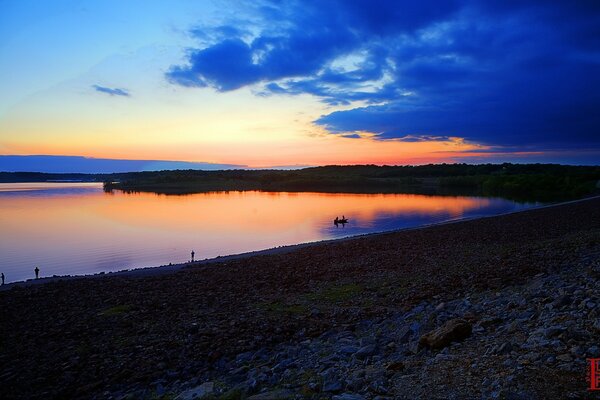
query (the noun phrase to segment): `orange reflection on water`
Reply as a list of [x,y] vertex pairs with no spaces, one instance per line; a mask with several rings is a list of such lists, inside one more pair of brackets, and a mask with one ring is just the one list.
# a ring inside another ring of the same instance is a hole
[[344,216],[366,223],[374,219],[377,214],[385,213],[404,214],[436,214],[443,212],[459,219],[467,210],[489,204],[489,199],[469,197],[444,197],[408,194],[351,194],[267,192],[250,191],[246,192],[210,193],[182,196],[168,196],[145,193],[131,195],[116,193],[110,202],[97,201],[93,211],[107,218],[123,223],[155,229],[194,230],[229,231],[231,226],[249,233],[266,232],[276,229],[295,229],[301,224],[315,220],[331,222],[336,216]]
[[[195,250],[198,259],[304,242],[420,225],[478,214],[490,214],[522,207],[506,200],[480,198],[399,194],[360,194],[229,192],[209,193],[180,196],[167,196],[148,193],[132,194],[102,192],[100,184],[73,184],[55,183],[41,186],[0,184],[0,271],[4,271],[10,281],[29,278],[34,267],[39,264],[43,274],[79,274],[188,261],[190,251]],[[351,221],[343,228],[333,226],[333,218],[344,215]]]

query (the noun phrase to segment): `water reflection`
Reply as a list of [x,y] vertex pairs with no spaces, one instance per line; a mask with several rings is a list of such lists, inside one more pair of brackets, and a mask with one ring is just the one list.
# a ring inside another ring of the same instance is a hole
[[[460,218],[501,213],[531,206],[501,199],[397,194],[268,193],[262,192],[227,192],[174,196],[148,194],[104,193],[100,184],[55,183],[51,184],[0,184],[0,270],[7,275],[7,282],[31,278],[34,265],[40,265],[42,276],[57,274],[84,274],[187,261],[192,249],[199,259],[284,245],[422,225]],[[333,224],[333,218],[344,215],[351,220],[345,226]]]

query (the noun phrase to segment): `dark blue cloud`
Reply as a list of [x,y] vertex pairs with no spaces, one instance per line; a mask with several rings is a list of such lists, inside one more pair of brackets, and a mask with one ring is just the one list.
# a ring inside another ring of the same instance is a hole
[[98,85],[92,85],[92,86],[95,90],[99,92],[108,94],[112,96],[120,96],[129,97],[130,95],[129,91],[125,89],[119,88],[113,88],[105,87]]
[[512,149],[561,149],[583,147],[600,148],[600,76],[600,1],[553,2],[510,0],[418,1],[336,0],[326,1],[272,1],[263,2],[253,9],[255,25],[238,28],[226,25],[217,28],[219,38],[203,48],[189,50],[186,65],[173,66],[166,75],[171,82],[186,86],[208,86],[224,92],[253,84],[259,95],[295,95],[308,93],[331,105],[357,105],[352,109],[330,113],[314,121],[335,134],[351,135],[357,131],[374,132],[380,140],[397,139],[409,141],[459,137],[469,141]]
[[228,39],[206,49],[190,52],[189,57],[191,65],[187,67],[174,67],[168,72],[168,77],[171,81],[184,86],[196,86],[200,87],[211,85],[223,91],[236,89],[254,82],[257,78],[259,71],[252,61],[252,52],[248,45],[239,39]]

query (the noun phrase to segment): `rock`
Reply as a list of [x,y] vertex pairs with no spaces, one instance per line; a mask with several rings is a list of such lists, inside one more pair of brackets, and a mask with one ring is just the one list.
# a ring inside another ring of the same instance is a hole
[[188,332],[191,334],[197,334],[199,331],[199,326],[198,324],[194,322],[188,328]]
[[163,396],[165,394],[165,390],[164,386],[160,383],[158,383],[156,387],[156,395],[159,396]]
[[328,381],[323,383],[322,391],[327,392],[336,393],[341,392],[343,388],[342,383],[336,380],[331,380],[333,381]]
[[250,400],[280,400],[291,399],[294,397],[292,392],[288,390],[282,389],[280,390],[275,390],[262,393],[251,396],[246,399]]
[[375,345],[367,345],[363,347],[362,347],[355,353],[355,357],[359,359],[363,359],[373,355],[376,351],[376,349]]
[[370,383],[369,387],[370,391],[374,392],[374,393],[383,395],[388,393],[387,385],[386,385],[385,381],[381,379],[378,379]]
[[332,397],[332,400],[364,400],[366,399],[362,396],[358,394],[350,393],[343,393],[345,394],[336,395]]
[[283,360],[273,367],[273,371],[282,371],[289,368],[296,368],[297,366],[294,361],[295,360],[289,359],[285,359]]
[[596,305],[591,299],[586,299],[586,301],[585,306],[589,309],[593,309],[597,306]]
[[575,346],[571,348],[570,351],[574,356],[581,357],[585,356],[586,351],[585,350],[582,346]]
[[557,355],[556,359],[563,362],[571,362],[572,360],[572,359],[571,355],[567,354],[562,354],[558,356]]
[[388,363],[386,367],[386,370],[391,371],[400,371],[404,370],[405,366],[403,362],[399,361],[395,361]]
[[403,344],[408,343],[410,339],[413,334],[413,331],[409,325],[404,325],[398,332],[398,338],[399,342]]
[[214,382],[206,382],[201,385],[191,389],[185,391],[179,394],[174,400],[198,400],[212,394],[214,389]]
[[513,349],[513,347],[511,343],[509,342],[505,342],[497,349],[496,354],[501,355],[505,355],[510,353]]
[[428,333],[422,336],[419,341],[419,345],[435,349],[441,349],[447,346],[452,342],[461,341],[471,335],[472,331],[472,325],[468,322],[462,319],[451,319],[443,325],[435,330]]
[[354,346],[343,346],[339,348],[339,352],[345,354],[353,354],[357,352],[358,350],[358,348]]
[[553,326],[548,328],[543,331],[545,337],[548,338],[552,338],[558,336],[566,330],[562,327],[558,326]]
[[596,358],[600,356],[600,347],[599,347],[595,345],[589,347],[587,351],[587,356],[591,358]]
[[349,378],[346,382],[346,387],[348,390],[357,391],[361,390],[365,385],[365,381],[366,380],[361,377],[355,377],[357,376]]
[[547,357],[545,361],[548,364],[552,364],[556,362],[556,357],[553,355],[551,355]]
[[511,390],[502,389],[497,393],[497,398],[501,400],[528,400],[536,398],[526,393],[522,393],[510,391]]
[[555,307],[560,307],[558,308],[565,306],[570,305],[573,301],[572,297],[569,295],[563,295],[559,297],[552,303]]

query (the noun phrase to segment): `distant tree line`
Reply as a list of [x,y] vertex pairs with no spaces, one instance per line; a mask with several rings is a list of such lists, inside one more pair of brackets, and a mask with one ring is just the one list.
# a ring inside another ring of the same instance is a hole
[[418,166],[377,166],[373,165],[339,166],[334,165],[293,170],[226,170],[220,171],[178,170],[109,174],[66,174],[20,173],[0,173],[0,182],[46,181],[55,180],[74,180],[104,182],[105,191],[120,190],[131,192],[153,192],[167,194],[184,194],[212,191],[245,190],[380,193],[464,194],[505,197],[525,201],[551,201],[583,197],[597,192],[600,179],[600,166],[568,166],[556,164],[433,164]]

